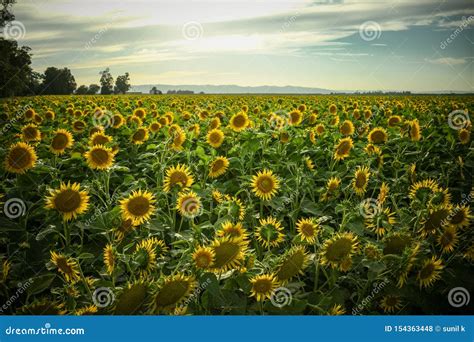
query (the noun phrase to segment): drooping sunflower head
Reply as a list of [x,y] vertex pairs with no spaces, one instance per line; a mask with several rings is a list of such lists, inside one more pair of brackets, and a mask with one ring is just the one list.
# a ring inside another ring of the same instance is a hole
[[258,198],[265,200],[269,200],[276,195],[280,183],[276,176],[274,175],[272,171],[266,169],[260,172],[253,176],[251,186],[252,184],[252,190]]
[[456,226],[451,225],[447,225],[439,236],[438,239],[438,244],[439,244],[441,248],[443,253],[449,253],[453,251],[458,241],[458,234]]
[[348,120],[345,120],[341,125],[339,128],[340,133],[345,136],[349,136],[353,134],[355,130],[352,121]]
[[219,237],[228,237],[232,238],[232,237],[236,238],[247,239],[248,235],[247,231],[246,231],[241,222],[239,222],[235,223],[235,224],[228,220],[222,222],[220,229],[215,233]]
[[163,279],[162,284],[159,286],[154,295],[152,307],[152,312],[157,313],[162,310],[171,310],[177,307],[181,303],[185,301],[191,294],[196,286],[196,280],[191,276],[186,276],[183,274],[178,274],[173,276],[169,276]]
[[421,267],[418,272],[417,278],[420,288],[426,287],[430,287],[436,280],[440,279],[440,274],[444,267],[441,259],[437,259],[434,255],[433,257],[424,261]]
[[419,141],[421,138],[421,131],[420,126],[418,120],[417,121],[416,119],[409,122],[408,121],[409,127],[409,128],[408,132],[411,140],[414,141]]
[[141,277],[145,277],[151,273],[156,267],[156,261],[157,257],[154,244],[152,240],[148,239],[144,239],[139,242],[136,246],[135,250],[132,255],[134,263],[136,267],[136,270]]
[[348,137],[345,138],[342,139],[341,138],[335,148],[334,157],[335,160],[342,160],[349,156],[350,152],[353,147],[353,142],[352,138]]
[[300,125],[303,119],[303,115],[301,111],[297,110],[292,110],[294,111],[289,112],[288,117],[288,124],[291,126],[296,126]]
[[113,165],[115,156],[111,148],[100,145],[96,145],[88,149],[90,150],[85,153],[85,157],[88,165],[91,169],[101,170],[105,170],[109,168]]
[[424,204],[428,202],[432,195],[439,190],[439,185],[434,180],[430,179],[425,180],[416,182],[410,186],[409,193],[409,198],[413,201],[418,201]]
[[199,216],[202,210],[202,205],[200,197],[193,191],[183,192],[179,194],[177,201],[176,208],[179,212],[181,216],[191,219],[197,216]]
[[356,169],[352,183],[352,186],[357,195],[362,196],[366,191],[370,175],[370,173],[368,167],[364,166],[360,166]]
[[256,234],[257,239],[263,246],[268,248],[272,247],[276,247],[283,242],[284,238],[284,234],[282,233],[283,229],[281,225],[281,222],[277,221],[274,217],[268,217],[264,219],[260,219],[260,225],[256,229],[255,236]]
[[137,129],[132,136],[132,142],[137,145],[140,145],[144,143],[149,137],[149,133],[147,128],[141,127]]
[[64,153],[66,149],[71,147],[73,145],[74,141],[72,134],[68,131],[64,129],[58,129],[54,134],[54,135],[51,141],[51,145],[50,147],[52,152],[58,155],[60,155]]
[[447,206],[451,206],[451,195],[448,190],[449,189],[443,189],[442,187],[438,187],[438,189],[434,191],[429,200],[429,206],[437,206],[442,205]]
[[270,299],[273,294],[274,290],[277,288],[278,284],[274,274],[263,274],[261,275],[257,275],[250,279],[250,283],[252,284],[251,292],[251,296],[255,297],[257,301],[262,301],[266,299]]
[[380,204],[381,205],[385,202],[389,193],[390,189],[386,182],[382,182],[381,186],[380,187],[379,194],[377,198],[377,200]]
[[51,254],[50,261],[64,277],[67,282],[74,283],[80,280],[80,275],[79,266],[76,260],[66,256],[64,254],[53,252],[55,251],[50,251],[50,256]]
[[380,303],[380,307],[382,308],[385,313],[392,314],[401,309],[402,307],[402,302],[399,296],[393,295],[387,295],[382,298],[382,299]]
[[471,131],[465,128],[463,128],[459,130],[458,133],[459,140],[461,144],[465,145],[469,143],[471,135]]
[[34,141],[38,141],[41,140],[41,133],[37,126],[34,124],[28,124],[21,129],[22,132],[21,135],[22,140],[26,142]]
[[471,215],[470,211],[470,207],[466,205],[458,205],[453,209],[452,213],[453,213],[450,217],[450,224],[460,228],[468,227],[470,223]]
[[192,256],[195,265],[198,269],[202,269],[204,270],[209,269],[214,262],[215,256],[215,254],[212,248],[200,246],[201,247],[196,248]]
[[348,271],[352,264],[352,256],[356,253],[358,245],[357,237],[351,232],[344,233],[338,233],[330,239],[326,240],[322,248],[321,255],[321,264],[330,266],[333,268],[338,268],[342,271]]
[[113,311],[115,315],[130,315],[142,313],[146,308],[146,304],[149,300],[149,284],[143,280],[128,283],[124,288],[118,295],[114,306]]
[[280,283],[284,284],[286,283],[298,275],[303,274],[304,270],[309,264],[309,258],[304,247],[305,246],[294,246],[287,251],[283,256],[277,269],[276,273],[276,278]]
[[383,254],[388,255],[392,254],[395,255],[399,255],[399,256],[403,254],[407,248],[411,248],[413,240],[409,234],[402,232],[395,232],[397,233],[388,234],[383,240]]
[[33,147],[23,142],[18,142],[18,143],[11,145],[5,159],[4,166],[7,171],[13,173],[22,174],[35,166],[37,160],[37,156],[35,151]]
[[365,220],[365,227],[371,230],[379,236],[383,236],[387,231],[392,229],[392,227],[396,222],[394,217],[394,213],[391,212],[389,208],[380,208],[371,215],[367,216]]
[[154,195],[151,192],[139,190],[137,191],[134,190],[128,197],[120,201],[120,206],[122,214],[123,219],[126,220],[131,219],[134,225],[138,225],[149,220],[155,209],[154,203],[155,201]]
[[237,268],[241,266],[244,260],[245,254],[247,250],[247,242],[240,238],[219,238],[214,241],[211,247],[213,251],[215,256],[214,261],[211,266],[212,270],[220,273],[225,272],[229,270]]
[[116,259],[115,252],[113,246],[109,243],[104,247],[103,254],[104,263],[106,267],[107,271],[107,272],[110,276],[114,271],[116,263]]
[[388,140],[388,135],[385,129],[381,127],[375,127],[369,132],[368,137],[369,142],[375,144],[379,144],[384,143]]
[[297,223],[296,227],[298,232],[298,235],[302,241],[305,241],[311,244],[314,244],[319,231],[319,226],[316,222],[315,218],[303,218],[305,219],[300,219]]
[[229,165],[229,161],[226,157],[220,156],[219,156],[212,161],[209,167],[209,177],[212,178],[216,178],[225,173]]
[[46,208],[56,210],[63,216],[63,220],[68,221],[84,213],[88,210],[90,198],[86,190],[80,190],[80,183],[69,183],[61,183],[59,188],[50,190],[50,196],[46,196]]
[[229,123],[231,129],[236,132],[239,132],[246,129],[247,128],[249,124],[249,120],[248,115],[247,113],[243,111],[233,115],[230,120]]
[[224,134],[222,130],[218,129],[213,129],[209,131],[207,135],[207,143],[211,146],[215,148],[219,148],[222,144],[224,140]]
[[331,177],[327,182],[326,186],[326,190],[331,193],[336,191],[339,187],[341,183],[341,179],[338,177]]
[[188,166],[183,165],[179,164],[176,166],[172,166],[167,168],[165,172],[164,189],[165,192],[170,192],[172,188],[177,187],[180,189],[184,189],[188,188],[193,184],[194,180],[193,176],[192,176]]
[[451,212],[451,207],[447,206],[437,206],[439,207],[430,208],[428,212],[422,219],[420,223],[421,224],[420,228],[420,232],[422,236],[426,236],[434,234],[444,225],[448,222],[448,218]]
[[133,221],[134,220],[129,219],[127,220],[122,220],[120,224],[117,228],[114,229],[114,233],[116,241],[121,241],[129,232],[133,231],[136,227],[136,226]]

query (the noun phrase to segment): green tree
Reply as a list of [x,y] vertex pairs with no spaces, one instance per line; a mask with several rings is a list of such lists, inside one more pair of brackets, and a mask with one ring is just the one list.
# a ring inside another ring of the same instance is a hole
[[76,84],[75,79],[71,72],[68,68],[59,69],[55,67],[48,67],[45,71],[43,77],[43,81],[40,87],[43,94],[72,94],[76,88]]
[[91,84],[88,89],[87,94],[91,95],[95,95],[100,90],[100,86],[96,84]]
[[75,92],[75,94],[80,95],[84,95],[88,93],[89,88],[85,85],[80,85],[82,86],[79,86]]
[[114,80],[110,72],[109,68],[104,69],[106,70],[100,72],[99,74],[101,75],[100,82],[101,86],[100,91],[101,94],[105,95],[112,94],[113,92],[113,88]]
[[0,15],[0,27],[4,27],[7,23],[13,21],[15,18],[11,10],[14,3],[16,3],[16,0],[2,0],[1,2]]
[[129,73],[127,72],[123,75],[121,75],[117,77],[115,82],[114,93],[117,94],[124,94],[131,88],[130,81]]

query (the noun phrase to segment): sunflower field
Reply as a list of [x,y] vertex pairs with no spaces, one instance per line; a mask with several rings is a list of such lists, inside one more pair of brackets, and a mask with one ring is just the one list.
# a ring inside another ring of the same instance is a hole
[[473,96],[395,96],[159,95],[126,95],[122,96],[51,96],[5,99],[0,105],[1,138],[0,221],[0,280],[1,314],[19,315],[132,315],[279,315],[463,314],[466,309],[453,305],[452,290],[460,287],[474,293],[474,234],[472,219],[474,154],[469,116],[474,110]]

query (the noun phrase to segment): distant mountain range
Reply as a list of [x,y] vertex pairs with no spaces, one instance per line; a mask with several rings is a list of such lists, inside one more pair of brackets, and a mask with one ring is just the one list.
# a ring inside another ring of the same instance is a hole
[[[207,94],[319,94],[342,93],[356,93],[356,90],[333,90],[320,88],[293,86],[250,86],[228,85],[186,85],[148,84],[143,85],[133,85],[129,92],[149,93],[153,86],[164,93],[171,91],[185,90],[192,91],[195,93],[203,92]],[[468,94],[473,92],[461,91],[451,91],[448,90],[444,91],[411,92],[415,94],[449,94],[453,93],[460,94]]]

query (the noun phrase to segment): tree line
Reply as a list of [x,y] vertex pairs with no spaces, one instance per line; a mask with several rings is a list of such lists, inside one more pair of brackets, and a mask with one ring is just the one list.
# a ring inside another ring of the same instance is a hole
[[[128,72],[122,75],[117,76],[115,82],[108,67],[100,73],[100,85],[96,84],[77,86],[74,76],[69,68],[48,67],[43,74],[33,71],[31,64],[31,48],[24,46],[19,46],[16,40],[11,40],[0,37],[0,76],[0,97],[39,95],[66,95],[75,93],[80,95],[91,94],[124,94],[130,89],[130,76]],[[1,0],[0,5],[0,29],[4,29],[6,25],[14,20],[15,16],[12,12],[12,7],[16,0]]]

